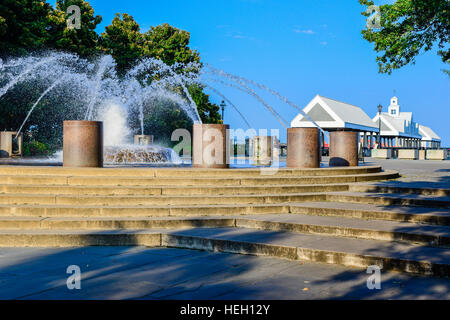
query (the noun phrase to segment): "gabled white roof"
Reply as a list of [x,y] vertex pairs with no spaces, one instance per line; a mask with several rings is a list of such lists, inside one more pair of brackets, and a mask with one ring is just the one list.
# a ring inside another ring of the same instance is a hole
[[[370,132],[378,132],[378,127],[362,109],[356,106],[328,98],[318,95],[317,94],[303,110],[315,122],[323,129],[336,129],[345,128]],[[315,127],[308,117],[299,114],[291,121],[291,127]]]
[[[411,129],[406,125],[412,123],[408,121],[403,117],[396,117],[392,116],[387,113],[381,113],[381,136],[395,136],[413,138],[421,138],[421,135],[414,134],[409,131]],[[379,114],[377,114],[372,121],[378,125]],[[409,114],[409,112],[403,113],[404,114]],[[412,114],[411,117],[412,119]]]
[[407,121],[412,122],[412,118],[413,116],[412,112],[400,112],[398,116],[398,117]]
[[419,132],[422,137],[422,140],[427,141],[434,141],[438,142],[441,141],[440,137],[430,128],[426,126],[420,125],[419,126]]

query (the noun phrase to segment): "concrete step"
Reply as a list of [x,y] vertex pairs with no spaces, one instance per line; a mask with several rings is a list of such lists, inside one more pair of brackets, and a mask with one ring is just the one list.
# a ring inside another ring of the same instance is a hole
[[411,206],[391,205],[387,206],[374,204],[342,202],[308,202],[304,203],[291,204],[289,209],[291,213],[312,215],[321,216],[328,216],[354,218],[369,220],[380,220],[417,223],[435,225],[450,226],[450,211],[446,209]]
[[450,275],[450,251],[446,248],[419,246],[396,242],[389,242],[295,233],[291,232],[280,232],[239,228],[194,228],[181,230],[117,230],[97,231],[75,230],[0,230],[0,246],[7,247],[22,247],[26,246],[51,247],[97,246],[101,245],[126,246],[142,245],[152,247],[170,247],[242,254],[270,256],[294,260],[302,260],[343,265],[355,267],[366,267],[370,265],[378,265],[384,270],[389,270],[445,277]]
[[134,206],[193,205],[210,205],[233,204],[266,204],[296,202],[313,201],[325,201],[326,197],[326,193],[295,193],[291,194],[277,194],[231,195],[185,195],[187,196],[173,195],[145,196],[101,196],[79,195],[55,195],[25,194],[0,194],[0,204],[6,204],[21,205],[25,204],[32,205],[71,205],[75,206],[80,205],[111,206],[117,205],[122,206],[129,205]]
[[[119,177],[183,177],[187,178],[198,177],[257,177],[261,175],[261,170],[257,168],[233,169],[212,169],[182,168],[138,168],[134,167],[124,168],[119,167],[109,168],[73,168],[53,166],[54,167],[36,166],[0,166],[0,175],[23,175],[27,176],[34,175],[43,176],[41,175],[60,176],[85,176],[106,177],[110,176]],[[313,176],[348,175],[371,173],[377,173],[381,172],[381,166],[362,166],[358,167],[325,168],[315,169],[296,169],[280,168],[275,172],[272,173],[276,176]]]
[[437,225],[450,226],[450,212],[446,209],[419,207],[395,206],[387,206],[371,204],[335,202],[311,202],[293,203],[267,204],[216,205],[158,206],[120,206],[54,205],[0,205],[0,216],[7,217],[15,217],[19,216],[30,217],[164,217],[221,216],[271,214],[284,214],[289,213],[320,216],[331,216],[363,219],[408,222]]
[[226,205],[213,205],[157,206],[118,205],[112,206],[65,205],[4,205],[0,204],[0,216],[8,217],[12,216],[35,217],[98,217],[152,217],[185,216],[189,217],[194,216],[219,216],[242,215],[256,214],[279,213],[290,213],[290,206],[286,204],[256,204]]
[[408,187],[404,186],[400,186],[388,183],[364,184],[353,184],[349,187],[349,191],[353,192],[378,193],[386,193],[409,194],[417,194],[427,196],[450,196],[450,189],[440,188],[430,188],[414,187],[414,183],[411,183],[412,186]]
[[443,208],[450,208],[450,197],[433,197],[414,194],[379,193],[372,193],[362,192],[358,193],[352,192],[333,192],[329,193],[328,192],[326,197],[327,201],[340,202],[362,203],[386,205],[421,206]]
[[0,186],[0,193],[8,194],[67,195],[76,195],[123,196],[132,195],[136,196],[169,195],[241,195],[264,194],[287,194],[311,192],[349,191],[349,184],[327,184],[305,185],[275,185],[253,186],[206,186],[186,186],[182,187],[156,186],[152,187],[140,186],[81,186],[55,185],[7,185],[4,184]]
[[182,177],[178,176],[170,177],[122,176],[103,176],[100,178],[96,176],[75,176],[53,175],[0,175],[0,180],[2,184],[13,185],[58,185],[84,186],[179,186],[208,185],[218,186],[247,185],[255,186],[266,185],[323,184],[347,183],[393,179],[398,178],[398,171],[384,171],[386,172],[358,174],[327,176],[318,175],[314,176],[304,176],[286,175],[285,177],[274,175],[261,175],[253,177],[238,176],[234,177],[204,177],[191,173],[191,177]]
[[276,231],[285,231],[312,234],[389,241],[402,241],[433,246],[450,246],[450,227],[425,225],[401,222],[383,221],[370,221],[358,219],[303,215],[297,214],[281,214],[271,215],[263,215],[226,217],[214,217],[170,218],[100,217],[78,218],[69,217],[65,218],[5,217],[0,217],[0,229],[44,229],[53,230],[94,229],[98,230],[117,229],[168,229],[202,227],[239,227],[251,229],[258,229]]

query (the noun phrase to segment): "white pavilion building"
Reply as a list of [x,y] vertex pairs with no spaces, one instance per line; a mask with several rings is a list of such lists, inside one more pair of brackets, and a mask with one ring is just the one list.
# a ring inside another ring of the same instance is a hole
[[441,138],[430,128],[426,126],[420,125],[419,126],[419,133],[422,137],[421,142],[421,147],[424,148],[439,149],[440,147],[441,142]]
[[381,147],[387,148],[391,147],[408,148],[421,148],[422,135],[419,132],[419,124],[414,121],[412,112],[401,112],[398,102],[398,98],[394,96],[391,98],[391,102],[387,112],[381,112],[374,117],[372,121],[380,127]]
[[325,96],[316,95],[302,111],[308,115],[306,118],[303,114],[298,114],[291,122],[291,127],[315,127],[315,125],[310,121],[311,119],[326,131],[341,130],[350,130],[364,132],[378,132],[378,127],[373,123],[368,115],[360,108],[356,106],[336,100],[324,97]]
[[302,114],[298,114],[291,122],[291,127],[315,127],[314,123],[309,120],[312,120],[324,130],[329,131],[337,131],[341,130],[348,131],[358,131],[360,134],[362,146],[368,148],[373,143],[378,132],[378,127],[364,111],[360,107],[325,97],[317,94],[302,111],[308,116],[306,117]]

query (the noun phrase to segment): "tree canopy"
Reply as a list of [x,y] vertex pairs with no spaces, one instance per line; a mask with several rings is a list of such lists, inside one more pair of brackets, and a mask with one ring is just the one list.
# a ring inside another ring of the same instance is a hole
[[[97,44],[99,37],[95,30],[98,24],[102,22],[102,17],[98,15],[94,15],[94,11],[90,4],[83,0],[57,0],[56,7],[50,16],[50,20],[49,33],[50,33],[49,46],[54,48],[76,53],[81,56],[86,57],[92,56],[98,52]],[[80,9],[81,19],[80,29],[71,28],[67,28],[67,9],[72,5],[77,5]]]
[[198,52],[189,48],[190,36],[189,32],[175,28],[166,23],[152,28],[144,34],[144,42],[143,46],[144,54],[158,59],[169,65],[172,65],[177,62],[186,64],[192,62],[200,62],[200,57]]
[[0,3],[0,57],[5,57],[11,55],[18,55],[25,54],[30,51],[44,48],[48,42],[49,38],[49,34],[47,29],[49,25],[49,17],[52,13],[53,8],[48,3],[37,0],[2,0]]
[[[450,35],[450,1],[446,0],[398,0],[392,4],[380,5],[380,15],[381,28],[366,29],[361,32],[365,40],[375,44],[375,51],[381,53],[376,59],[379,66],[379,72],[391,74],[393,70],[398,69],[408,64],[415,63],[415,59],[422,50],[427,51],[431,50],[435,45],[439,48],[438,53],[441,57],[444,63],[450,63],[450,50],[448,47],[448,43]],[[375,4],[372,0],[358,0],[361,4],[369,7]],[[363,15],[368,17],[373,13],[364,11]]]
[[143,56],[143,36],[140,30],[140,26],[133,18],[133,17],[125,13],[123,14],[117,13],[111,24],[106,27],[100,38],[100,49],[114,58],[117,64],[118,73],[123,73],[129,69],[134,64],[136,60]]

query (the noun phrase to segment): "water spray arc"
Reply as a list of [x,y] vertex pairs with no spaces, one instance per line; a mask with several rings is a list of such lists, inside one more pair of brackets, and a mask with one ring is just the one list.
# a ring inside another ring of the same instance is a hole
[[231,106],[240,116],[249,128],[251,128],[252,127],[245,117],[244,116],[232,102],[224,95],[212,86],[205,84],[203,84],[203,85],[211,90],[219,96]]
[[209,74],[221,76],[228,79],[233,81],[241,85],[248,83],[253,85],[259,88],[267,91],[285,103],[296,109],[298,111],[306,118],[311,122],[324,134],[328,137],[328,133],[321,128],[314,120],[299,107],[288,99],[277,92],[271,89],[264,85],[243,77],[237,76],[215,68],[208,64],[204,65],[210,70],[204,72]]
[[46,89],[36,101],[33,105],[32,107],[29,111],[26,117],[20,127],[17,131],[16,138],[18,137],[22,130],[25,124],[29,118],[31,114],[35,108],[43,98],[45,96],[53,89],[59,84],[63,81],[61,80],[56,80],[51,86]]
[[209,78],[206,80],[216,82],[226,86],[234,88],[248,94],[252,96],[256,99],[268,109],[275,117],[281,125],[285,128],[289,127],[288,126],[287,122],[263,99],[253,90],[247,86],[246,85],[240,86],[237,85],[232,83],[228,83],[224,81],[217,79]]

